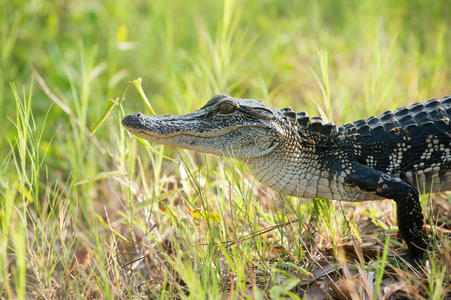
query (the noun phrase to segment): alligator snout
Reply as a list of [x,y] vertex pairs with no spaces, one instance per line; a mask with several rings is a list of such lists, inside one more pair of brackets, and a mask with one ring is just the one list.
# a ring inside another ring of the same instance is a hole
[[140,125],[142,125],[144,117],[144,114],[143,114],[139,112],[135,112],[137,113],[133,113],[126,116],[122,119],[122,125],[126,127],[127,128],[137,129]]

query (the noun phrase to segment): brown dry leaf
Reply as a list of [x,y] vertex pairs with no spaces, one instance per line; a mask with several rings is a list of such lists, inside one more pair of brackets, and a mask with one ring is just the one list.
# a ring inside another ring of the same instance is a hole
[[92,254],[90,252],[86,247],[82,247],[76,251],[75,256],[71,264],[71,268],[69,272],[69,277],[72,278],[74,277],[76,271],[80,266],[83,270],[84,269],[88,268],[92,258]]
[[[451,234],[451,230],[437,226],[430,226],[429,224],[425,224],[424,227],[426,229],[430,232],[432,232],[434,230],[440,231],[441,233],[446,234]],[[447,226],[447,224],[443,224],[443,226]]]
[[285,251],[285,250],[282,246],[278,245],[275,245],[270,248],[270,252],[269,253],[271,258],[280,258]]
[[[437,193],[435,199],[428,199],[428,203],[426,205],[431,208],[431,213],[434,217],[434,224],[435,230],[438,230],[445,234],[450,234],[451,230],[451,225],[449,221],[451,217],[451,202],[443,195],[439,197]],[[429,225],[425,225],[427,230],[431,230],[431,227]]]
[[306,299],[313,300],[322,300],[326,299],[327,292],[329,289],[329,285],[327,281],[314,281],[307,290],[305,295]]
[[337,269],[332,263],[328,262],[324,262],[319,264],[321,265],[311,272],[311,275],[305,276],[302,277],[301,282],[302,285],[308,284],[316,281],[322,277],[330,274],[339,270],[339,268]]
[[386,299],[399,290],[403,289],[406,285],[406,284],[407,283],[398,281],[392,278],[387,278],[381,281],[381,288],[382,296]]
[[386,296],[385,300],[386,299],[391,300],[405,299],[420,300],[424,300],[428,299],[426,298],[420,294],[421,290],[420,292],[418,285],[407,285],[402,288],[396,290],[391,293],[390,296]]
[[446,198],[442,197],[436,197],[435,202],[435,209],[439,212],[444,216],[449,216],[451,213],[451,204]]
[[[355,259],[359,257],[359,251],[366,258],[374,258],[382,252],[382,248],[376,245],[371,242],[366,242],[364,243],[355,245],[353,244],[345,244],[337,246],[337,252],[345,258],[346,260]],[[333,248],[328,248],[326,252],[332,255],[335,255]]]
[[368,299],[371,297],[371,293],[370,282],[369,277],[373,277],[374,274],[371,274],[361,269],[356,270],[352,268],[349,268],[350,264],[346,264],[342,266],[343,279],[341,278],[335,282],[331,282],[331,286],[334,291],[339,299]]
[[334,291],[337,295],[339,299],[343,300],[354,299],[361,299],[363,298],[359,295],[364,295],[364,291],[363,286],[362,286],[357,278],[353,278],[349,279],[340,279],[335,282],[336,283],[331,285],[331,286]]

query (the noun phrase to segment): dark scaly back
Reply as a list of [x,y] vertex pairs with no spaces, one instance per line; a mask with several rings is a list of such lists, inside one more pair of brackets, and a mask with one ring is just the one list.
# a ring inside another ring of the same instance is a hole
[[[433,176],[440,176],[442,181],[451,181],[451,126],[450,122],[451,112],[451,96],[440,99],[433,99],[423,103],[418,103],[392,111],[388,111],[378,116],[343,125],[338,130],[342,145],[354,148],[353,153],[354,159],[360,163],[367,165],[381,171],[401,177],[409,182],[413,183],[413,177],[422,177],[423,182],[429,187]],[[451,187],[442,186],[442,189]]]
[[296,130],[301,138],[302,143],[313,144],[317,144],[320,140],[336,138],[338,132],[338,128],[335,123],[325,121],[319,116],[310,117],[307,112],[302,112],[296,113],[290,108],[288,107],[281,110],[282,117],[288,121]]

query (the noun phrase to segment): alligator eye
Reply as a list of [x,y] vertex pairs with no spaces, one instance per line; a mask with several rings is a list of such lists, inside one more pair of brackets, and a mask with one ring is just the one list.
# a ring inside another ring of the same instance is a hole
[[224,102],[220,104],[218,108],[219,112],[223,114],[229,114],[235,111],[237,108],[236,106],[229,102]]

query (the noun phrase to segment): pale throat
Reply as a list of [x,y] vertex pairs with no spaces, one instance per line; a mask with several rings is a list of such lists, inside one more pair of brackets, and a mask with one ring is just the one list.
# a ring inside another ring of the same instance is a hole
[[317,191],[308,188],[310,182],[315,176],[319,176],[321,172],[317,163],[317,155],[310,153],[303,153],[294,149],[287,149],[283,147],[278,147],[273,151],[266,155],[249,159],[246,161],[252,173],[258,181],[271,188],[277,191],[288,195],[309,197],[317,194]]

